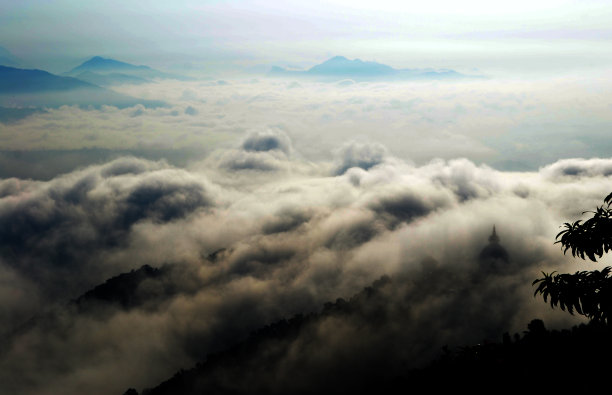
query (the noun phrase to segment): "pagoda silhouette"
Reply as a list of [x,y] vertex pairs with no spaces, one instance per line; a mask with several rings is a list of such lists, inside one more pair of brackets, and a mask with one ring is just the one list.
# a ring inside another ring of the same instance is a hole
[[500,238],[497,234],[495,224],[493,227],[492,233],[489,237],[489,244],[482,249],[478,257],[478,260],[480,268],[488,272],[499,272],[505,270],[510,262],[510,258],[508,253],[504,247],[500,243]]

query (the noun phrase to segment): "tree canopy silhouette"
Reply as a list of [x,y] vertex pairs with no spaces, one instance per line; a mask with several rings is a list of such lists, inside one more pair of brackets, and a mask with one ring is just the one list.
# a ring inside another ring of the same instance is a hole
[[[605,267],[602,271],[579,271],[573,274],[542,273],[544,277],[534,280],[533,285],[537,285],[534,295],[541,294],[546,303],[549,299],[552,307],[558,306],[572,314],[576,312],[592,320],[608,324],[612,313],[612,286],[611,267]],[[604,200],[605,204],[588,213],[593,213],[591,218],[585,221],[579,220],[573,223],[564,223],[564,229],[556,237],[556,243],[561,243],[564,254],[571,251],[573,257],[577,257],[584,260],[588,259],[595,262],[612,249],[612,192]]]

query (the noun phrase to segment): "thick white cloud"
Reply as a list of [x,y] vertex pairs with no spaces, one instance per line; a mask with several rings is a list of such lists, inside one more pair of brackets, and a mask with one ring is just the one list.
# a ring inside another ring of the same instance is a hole
[[[572,263],[553,242],[561,224],[600,204],[609,191],[610,160],[606,158],[603,131],[610,121],[605,84],[596,88],[580,81],[507,84],[495,81],[457,83],[354,84],[342,86],[304,82],[234,80],[227,82],[170,82],[121,88],[125,94],[169,101],[171,107],[85,110],[67,106],[2,126],[0,164],[6,177],[0,180],[0,287],[2,333],[8,333],[0,348],[0,379],[11,391],[28,393],[119,393],[129,387],[151,386],[245,336],[253,329],[296,313],[319,310],[323,303],[351,296],[385,274],[393,280],[384,310],[399,321],[379,332],[358,332],[363,321],[322,322],[315,342],[324,349],[351,356],[351,335],[368,336],[371,347],[385,346],[384,335],[397,340],[415,363],[431,357],[442,345],[481,340],[502,330],[521,332],[532,317],[544,318],[549,327],[562,327],[581,321],[532,297],[531,281],[543,271],[573,271],[598,265]],[[164,274],[134,284],[126,300],[89,305],[65,304],[108,278],[146,265],[158,268]],[[480,264],[477,258],[494,224],[511,259],[503,274]],[[312,355],[306,352],[288,364],[310,363]],[[521,168],[512,159],[532,171],[504,172],[494,167]],[[398,315],[405,307],[410,299],[410,320]],[[469,304],[468,321],[461,321],[464,306]],[[125,153],[168,160],[124,157]],[[575,153],[596,159],[568,159]],[[329,329],[340,324],[344,337]],[[299,338],[295,349],[307,349]]]
[[[409,320],[402,320],[382,331],[402,343],[415,364],[432,356],[444,345],[478,340],[502,330],[521,332],[529,320],[538,316],[554,328],[581,321],[532,297],[531,281],[543,271],[583,269],[589,265],[573,265],[553,243],[559,225],[600,201],[609,191],[609,177],[601,171],[602,160],[561,161],[532,173],[504,173],[466,160],[434,161],[419,167],[388,155],[375,166],[355,167],[338,176],[331,175],[329,166],[306,166],[285,155],[283,161],[291,170],[258,172],[254,183],[252,171],[227,182],[228,175],[246,171],[203,166],[196,170],[179,169],[162,162],[123,158],[42,182],[9,179],[1,181],[0,218],[2,222],[1,269],[9,281],[0,283],[0,295],[4,299],[3,332],[10,332],[0,354],[1,379],[13,391],[45,393],[77,393],[86,387],[90,393],[120,392],[130,386],[149,387],[170,376],[176,369],[188,367],[211,351],[223,349],[261,325],[296,313],[318,310],[324,302],[350,296],[384,274],[399,283],[389,290],[390,312],[403,308],[401,300],[411,300]],[[126,309],[116,305],[86,313],[61,306],[109,277],[145,265],[163,268],[167,275],[138,284],[134,290],[137,303]],[[494,224],[511,259],[506,271],[497,274],[479,265],[478,257]],[[349,346],[360,320],[341,323],[348,337],[339,343],[335,333],[321,328],[316,343],[336,354]],[[583,169],[579,176],[551,177],[551,170],[569,166]],[[450,293],[442,272],[454,275],[453,290],[471,286],[469,295]],[[469,302],[469,321],[456,320],[459,306]],[[372,332],[367,344],[379,347],[385,343]],[[413,347],[422,339],[429,341],[430,348]],[[37,320],[21,326],[30,314]],[[234,147],[231,152],[254,153]],[[426,277],[433,271],[442,277]],[[479,286],[468,285],[480,278]],[[34,298],[25,298],[24,289]]]

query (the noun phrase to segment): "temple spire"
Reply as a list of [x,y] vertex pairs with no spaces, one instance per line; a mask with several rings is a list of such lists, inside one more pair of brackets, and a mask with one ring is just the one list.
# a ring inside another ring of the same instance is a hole
[[491,236],[489,238],[489,242],[492,243],[499,243],[499,239],[500,240],[496,233],[496,229],[494,224]]

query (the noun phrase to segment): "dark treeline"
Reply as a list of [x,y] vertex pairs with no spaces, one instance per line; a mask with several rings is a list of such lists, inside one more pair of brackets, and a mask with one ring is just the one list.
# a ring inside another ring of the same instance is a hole
[[[285,344],[295,339],[300,331],[319,318],[314,315],[298,316],[272,324],[252,334],[249,339],[222,353],[211,355],[206,362],[197,364],[194,368],[177,372],[172,378],[151,389],[145,389],[141,395],[184,394],[253,394],[276,393],[312,394],[341,393],[361,394],[380,393],[410,393],[417,389],[436,391],[470,390],[481,393],[492,391],[504,393],[508,391],[531,391],[535,389],[560,390],[599,388],[608,371],[607,361],[612,351],[612,330],[607,326],[593,322],[562,330],[547,330],[542,320],[534,319],[523,334],[504,334],[501,341],[478,344],[450,350],[445,348],[439,357],[422,369],[407,369],[401,374],[390,375],[383,367],[371,364],[366,371],[351,372],[340,366],[324,375],[314,377],[307,387],[286,389],[278,387],[244,386],[254,374],[266,374],[266,359],[274,358],[274,354],[267,353],[272,343]],[[253,371],[252,358],[258,358],[263,364]],[[130,394],[138,394],[132,388]],[[331,308],[338,309],[338,303]]]
[[[181,370],[168,380],[153,388],[143,390],[141,395],[192,394],[322,394],[411,393],[418,389],[453,391],[460,389],[481,392],[529,391],[535,388],[563,390],[573,387],[594,388],[598,380],[604,379],[607,365],[606,361],[612,350],[611,329],[604,324],[593,322],[562,330],[548,330],[542,320],[533,319],[522,334],[503,333],[499,340],[453,348],[443,347],[436,358],[420,367],[411,367],[401,351],[371,350],[378,343],[366,338],[350,344],[363,350],[351,350],[349,359],[339,351],[322,348],[312,351],[322,344],[318,337],[326,322],[369,322],[373,327],[363,332],[375,337],[376,327],[391,324],[383,309],[372,308],[387,302],[388,290],[393,281],[387,277],[383,277],[350,299],[327,303],[319,313],[301,314],[282,320],[253,332],[247,339],[224,351],[208,355],[206,360],[187,370]],[[301,358],[292,354],[305,351],[318,357]],[[378,327],[383,334],[389,329]],[[133,388],[129,394],[138,393]]]
[[561,330],[547,330],[542,320],[534,319],[528,325],[528,330],[521,335],[517,333],[512,337],[506,332],[500,342],[490,342],[458,348],[454,350],[445,349],[443,355],[436,359],[425,368],[408,372],[405,377],[400,377],[395,385],[405,389],[415,384],[425,385],[433,389],[471,388],[477,390],[496,389],[502,392],[511,390],[520,391],[546,390],[550,393],[557,390],[567,394],[570,390],[594,390],[600,387],[609,370],[608,360],[612,352],[612,327],[595,321]]

